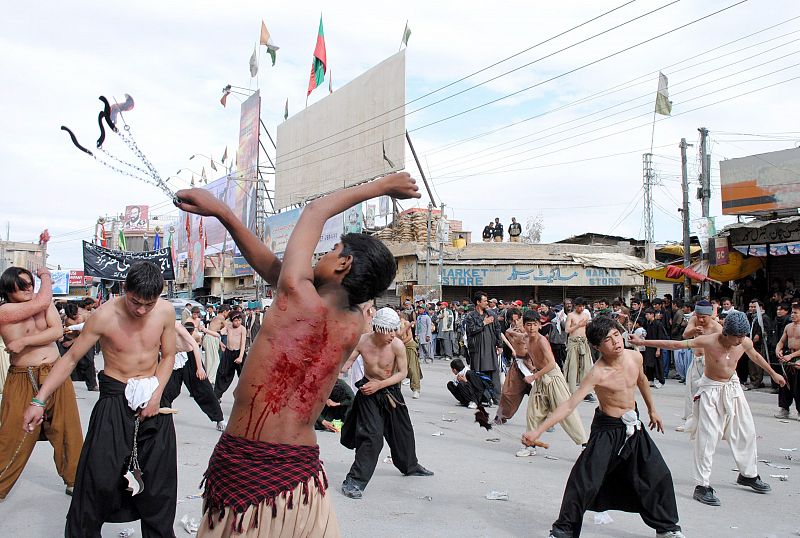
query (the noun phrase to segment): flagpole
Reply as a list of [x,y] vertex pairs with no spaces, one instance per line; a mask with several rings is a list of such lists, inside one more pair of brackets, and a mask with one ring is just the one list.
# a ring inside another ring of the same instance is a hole
[[652,125],[651,136],[650,153],[652,154],[653,149],[654,145],[654,134],[656,119],[656,113],[655,108],[654,106],[653,120]]

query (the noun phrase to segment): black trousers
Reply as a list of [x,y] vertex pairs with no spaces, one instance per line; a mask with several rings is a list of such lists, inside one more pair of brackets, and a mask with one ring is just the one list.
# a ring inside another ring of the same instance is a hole
[[[784,364],[786,374],[787,384],[779,389],[778,397],[779,407],[789,410],[793,402],[796,409],[800,414],[800,371],[793,366],[788,364]],[[779,366],[778,371],[782,373]]]
[[88,390],[97,390],[98,387],[96,369],[94,362],[95,354],[94,349],[90,349],[85,356],[81,357],[79,360],[70,376],[72,381],[84,381]]
[[563,370],[563,366],[566,358],[566,344],[559,344],[550,342],[550,346],[559,369]]
[[208,379],[200,380],[196,376],[197,368],[193,352],[187,352],[188,362],[181,368],[174,370],[164,389],[163,396],[170,406],[180,394],[184,384],[188,390],[190,395],[205,414],[214,422],[223,421],[223,414],[218,399],[215,395],[213,387]]
[[491,403],[491,392],[481,378],[473,372],[467,371],[467,383],[452,381],[447,382],[447,388],[460,404],[466,406],[471,402],[480,403],[486,405]]
[[[368,396],[364,395],[360,390],[356,394],[351,411],[343,425],[341,441],[344,446],[355,449],[355,459],[346,478],[356,483],[361,489],[365,488],[374,473],[385,439],[389,446],[393,464],[401,473],[406,474],[415,470],[418,465],[415,449],[414,431],[399,386],[395,385]],[[394,407],[390,404],[389,395],[397,402]]]
[[240,377],[244,361],[244,357],[241,363],[234,362],[239,356],[240,350],[231,350],[226,348],[220,358],[220,364],[217,371],[214,388],[214,392],[218,400],[221,399],[222,395],[228,390],[233,380],[235,374]]

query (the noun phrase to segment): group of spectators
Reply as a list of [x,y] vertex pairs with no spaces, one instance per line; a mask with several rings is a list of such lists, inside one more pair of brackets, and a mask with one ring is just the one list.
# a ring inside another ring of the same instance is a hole
[[[494,221],[490,221],[488,225],[483,228],[482,237],[483,242],[504,242],[504,227],[499,218],[494,218]],[[509,242],[520,242],[520,237],[522,233],[522,226],[517,222],[515,217],[512,217],[508,229]]]

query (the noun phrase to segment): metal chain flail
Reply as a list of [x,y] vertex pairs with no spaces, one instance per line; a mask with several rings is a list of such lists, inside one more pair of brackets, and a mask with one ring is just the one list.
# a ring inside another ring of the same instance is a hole
[[140,420],[137,416],[135,423],[133,443],[132,452],[129,467],[129,471],[140,470],[138,459],[138,435]]

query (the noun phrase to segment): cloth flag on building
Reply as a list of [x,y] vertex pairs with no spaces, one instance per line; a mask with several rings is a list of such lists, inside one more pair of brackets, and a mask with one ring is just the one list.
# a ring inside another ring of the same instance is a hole
[[154,239],[153,246],[153,250],[157,250],[161,249],[161,236],[159,232],[156,232]]
[[287,97],[285,104],[284,116],[284,120],[288,119],[289,112],[288,105],[288,99]]
[[249,67],[251,78],[256,78],[258,71],[258,67],[257,48],[254,46],[254,50],[250,58],[249,63]]
[[191,242],[191,225],[190,214],[186,212],[185,221],[185,229],[187,238],[187,242]]
[[411,33],[411,29],[408,25],[408,21],[407,20],[404,30],[403,35],[401,41],[401,49],[404,44],[407,48],[408,41],[410,37]]
[[327,69],[326,49],[324,36],[322,16],[321,15],[319,26],[317,40],[315,48],[307,93],[307,97],[316,88],[320,86],[324,80]]
[[223,94],[220,100],[220,102],[224,108],[226,105],[227,99],[231,92],[231,85],[229,84],[223,88]]
[[655,112],[662,115],[671,115],[672,103],[669,99],[668,86],[668,79],[663,73],[659,72],[659,80],[655,108]]
[[216,168],[215,163],[213,159],[213,156],[211,156],[209,160],[210,160],[210,166],[212,170],[217,171],[217,166]]
[[228,157],[228,150],[226,145],[224,152],[222,156],[221,162],[224,164]]
[[98,222],[96,229],[95,244],[105,247],[107,246],[106,241],[106,235],[104,226],[104,222]]
[[118,238],[119,250],[124,251],[128,250],[127,249],[126,237],[123,230],[122,227],[119,231]]
[[271,39],[271,36],[263,20],[262,20],[260,36],[260,44],[266,46],[268,54],[271,56],[272,62],[273,67],[276,62],[276,51],[280,48],[274,44]]

